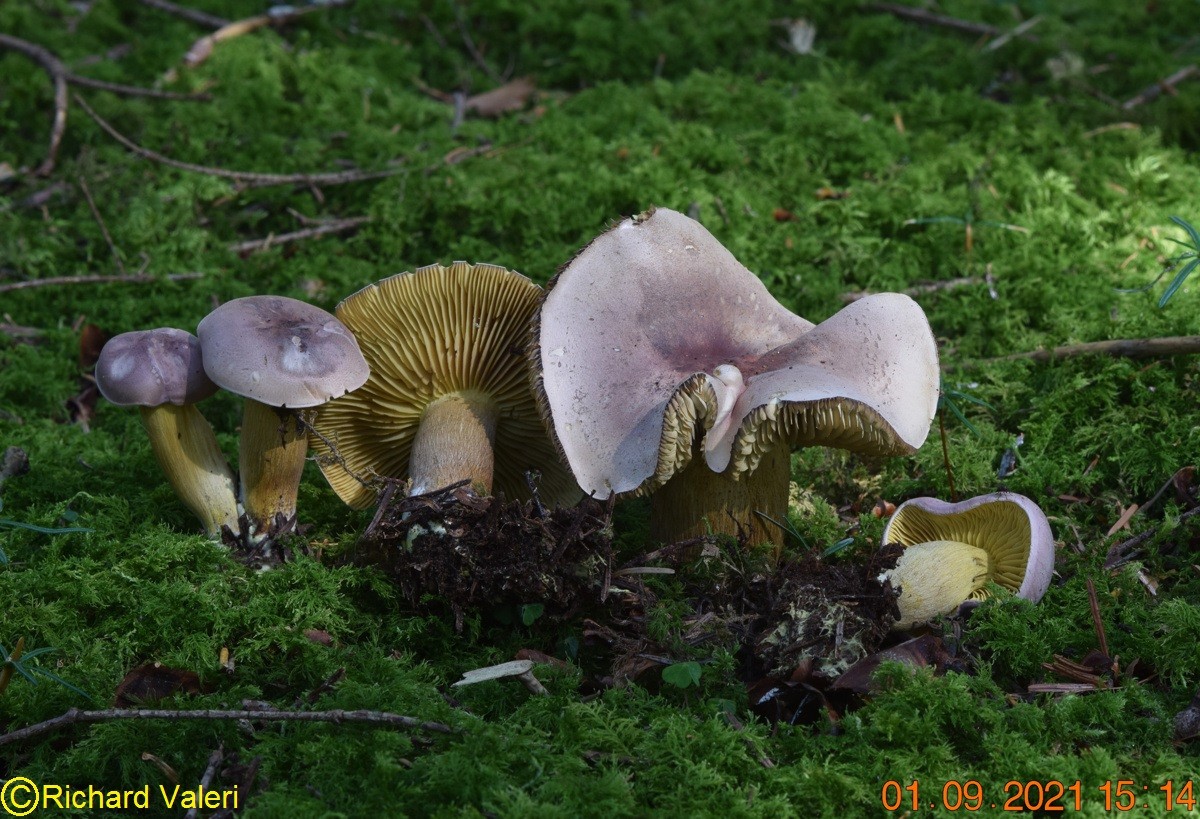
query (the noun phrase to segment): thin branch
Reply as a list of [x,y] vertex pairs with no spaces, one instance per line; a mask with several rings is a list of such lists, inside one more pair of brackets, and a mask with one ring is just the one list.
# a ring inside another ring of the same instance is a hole
[[[1005,32],[1001,29],[988,24],[973,22],[938,14],[921,9],[887,2],[875,2],[866,7],[871,10],[889,13],[901,19],[922,24],[933,25],[977,36],[982,35],[992,37],[1004,36]],[[1036,42],[1039,38],[1027,33],[1016,35],[1027,41]]]
[[469,28],[462,7],[456,3],[454,5],[456,20],[464,45],[474,61],[497,85],[503,84],[506,80],[489,66],[470,35]]
[[229,24],[229,20],[201,11],[178,5],[167,0],[139,0],[143,5],[160,10],[202,26],[218,29]]
[[103,236],[115,261],[117,269],[122,276],[127,274],[120,254],[108,230],[105,222],[97,207],[84,177],[80,175],[78,179],[79,184],[91,211],[101,230]]
[[0,284],[0,293],[46,286],[81,284],[126,283],[144,283],[162,281],[176,281],[197,279],[201,278],[206,274],[199,272],[186,273],[157,276],[146,274],[77,276],[69,276],[51,277],[4,284]]
[[[223,745],[219,745],[217,749],[211,754],[206,768],[199,783],[200,790],[205,791],[210,787],[215,776],[218,768],[224,759]],[[198,805],[188,810],[183,819],[195,819],[198,815]]]
[[45,176],[53,171],[66,126],[68,102],[68,77],[70,73],[60,59],[43,47],[0,32],[0,47],[16,51],[39,63],[51,78],[54,88],[54,115],[46,158],[34,172],[37,176]]
[[[1135,549],[1156,535],[1160,527],[1155,528],[1144,531],[1126,540],[1116,543],[1108,549],[1104,566],[1105,570],[1111,570],[1131,559]],[[1178,518],[1178,523],[1200,514],[1200,505],[1180,514]]]
[[1200,71],[1200,67],[1196,64],[1190,64],[1145,89],[1139,94],[1125,102],[1121,106],[1122,110],[1129,110],[1154,100],[1165,92],[1172,95],[1176,93],[1175,85],[1194,76]]
[[1200,336],[1177,336],[1171,337],[1136,339],[1118,339],[1061,346],[1053,348],[1019,353],[987,359],[980,363],[1017,360],[1029,360],[1040,362],[1090,355],[1107,355],[1132,359],[1163,357],[1200,353]]
[[1089,602],[1094,628],[1098,639],[1100,650],[1106,658],[1111,657],[1109,650],[1098,601],[1095,586],[1091,578],[1086,578],[1086,584],[1088,592]]
[[107,91],[118,95],[147,97],[156,99],[186,101],[209,101],[213,97],[207,93],[187,93],[173,92],[108,82],[71,73],[67,75],[67,80],[70,85],[90,88]]
[[262,239],[249,240],[229,245],[230,251],[238,254],[264,250],[276,245],[351,230],[371,221],[371,217],[354,217],[324,223],[297,231],[276,235],[272,235]]
[[416,718],[387,712],[360,710],[298,711],[265,709],[219,710],[126,709],[84,710],[73,708],[59,716],[0,736],[0,746],[17,742],[71,725],[127,719],[141,720],[152,719],[179,720],[252,720],[342,723],[363,723],[387,727],[412,729],[445,734],[457,733],[458,729],[443,723],[420,720]]
[[139,157],[174,168],[260,186],[299,184],[318,185],[336,185],[389,177],[402,172],[401,168],[370,172],[352,171],[328,173],[315,173],[279,174],[239,171],[184,162],[170,158],[139,145],[123,135],[93,110],[77,93],[74,100],[100,127],[118,142]]
[[[945,290],[955,289],[960,287],[983,284],[984,280],[976,276],[972,276],[946,280],[921,283],[905,289],[899,292],[914,298],[918,296]],[[844,303],[853,303],[873,293],[865,290],[845,293],[840,297]]]

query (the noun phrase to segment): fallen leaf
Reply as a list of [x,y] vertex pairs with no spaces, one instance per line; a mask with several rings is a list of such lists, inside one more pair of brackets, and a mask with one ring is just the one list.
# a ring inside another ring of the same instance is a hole
[[179,693],[192,695],[202,693],[199,677],[195,672],[163,666],[159,663],[149,663],[138,667],[129,672],[116,688],[114,705],[123,708],[154,702]]
[[1127,527],[1129,522],[1140,506],[1136,503],[1123,510],[1119,518],[1106,533],[1106,537],[1111,535]]
[[917,668],[931,666],[937,669],[943,668],[951,658],[941,638],[931,634],[924,634],[893,647],[872,654],[854,664],[835,681],[830,688],[851,690],[861,695],[871,693],[873,683],[871,678],[876,669],[885,661],[895,661]]
[[531,77],[520,77],[489,91],[469,97],[464,104],[464,110],[484,117],[495,118],[505,113],[523,109],[536,91],[536,86]]

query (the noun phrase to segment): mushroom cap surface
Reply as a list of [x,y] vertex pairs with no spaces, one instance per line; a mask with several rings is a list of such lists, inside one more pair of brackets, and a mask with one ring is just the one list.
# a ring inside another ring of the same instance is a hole
[[370,372],[353,335],[339,320],[321,308],[287,297],[265,295],[240,298],[226,302],[201,320],[197,331],[203,351],[204,367],[210,378],[219,386],[234,393],[274,407],[303,408],[316,406],[361,386]]
[[715,472],[751,473],[770,446],[822,444],[873,454],[907,454],[923,444],[936,408],[938,379],[936,343],[922,309],[905,295],[879,294],[859,300],[818,326],[790,312],[696,220],[662,208],[625,220],[587,246],[552,280],[543,302],[531,356],[538,393],[559,446],[583,489],[599,498],[655,489],[689,463],[694,436],[703,435],[706,461]]
[[[1049,585],[1054,565],[1055,543],[1047,518],[1038,505],[1024,495],[1002,492],[975,497],[955,504],[928,497],[914,498],[900,505],[884,529],[882,540],[884,544],[897,543],[906,546],[938,540],[958,541],[982,549],[989,555],[989,579],[1013,591],[1020,598],[1035,602],[1041,599]],[[984,599],[987,595],[985,589],[979,589],[969,599]]]
[[119,406],[159,406],[165,404],[181,405],[195,403],[214,394],[218,386],[205,374],[199,340],[187,331],[172,328],[160,328],[119,334],[108,341],[102,349],[95,368],[95,378],[98,389],[107,400]]
[[[320,408],[315,422],[312,445],[318,454],[318,463],[335,492],[349,505],[360,508],[375,501],[375,490],[354,476],[407,479],[410,452],[426,407],[438,398],[459,392],[495,405],[497,417],[493,446],[494,460],[493,489],[511,498],[529,498],[526,471],[540,471],[539,494],[550,505],[574,503],[580,493],[545,432],[530,385],[523,355],[530,319],[537,307],[542,288],[520,274],[495,265],[456,262],[450,266],[431,265],[385,278],[344,299],[336,309],[337,315],[354,332],[371,367],[371,376],[361,388]],[[323,438],[337,446],[336,458]]]

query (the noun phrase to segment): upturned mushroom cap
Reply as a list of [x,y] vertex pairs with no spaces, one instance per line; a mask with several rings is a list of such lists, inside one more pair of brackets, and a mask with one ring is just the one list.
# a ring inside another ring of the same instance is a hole
[[866,297],[817,326],[791,313],[697,221],[664,208],[624,221],[595,240],[557,275],[544,299],[532,357],[540,395],[556,439],[584,491],[600,498],[654,489],[689,464],[696,435],[701,436],[707,465],[716,472],[749,473],[771,447],[821,444],[872,454],[907,454],[923,444],[936,408],[938,375],[936,343],[921,308],[905,295],[883,294]]
[[949,503],[933,498],[914,498],[899,506],[883,532],[883,542],[904,545],[906,549],[931,544],[951,544],[934,547],[941,554],[935,561],[927,561],[903,571],[900,585],[919,583],[922,576],[935,579],[946,574],[946,567],[951,564],[958,545],[963,545],[981,554],[985,565],[980,579],[959,599],[946,599],[935,605],[925,590],[903,588],[899,602],[902,615],[901,627],[929,618],[907,617],[905,597],[911,592],[929,598],[936,614],[950,612],[965,600],[982,600],[988,596],[986,583],[994,582],[1011,590],[1020,598],[1037,603],[1048,588],[1053,571],[1055,543],[1047,518],[1040,508],[1027,497],[1012,493],[996,493],[977,497],[958,503]]
[[218,307],[200,322],[197,331],[203,350],[205,371],[220,388],[273,407],[304,408],[316,406],[361,386],[369,375],[368,367],[352,334],[332,315],[317,307],[291,298],[276,296],[252,296],[232,300]]
[[[542,289],[522,275],[494,265],[457,262],[450,266],[432,265],[387,278],[348,297],[336,309],[338,317],[354,332],[371,367],[371,376],[361,388],[322,407],[314,424],[313,446],[325,476],[336,493],[350,506],[363,507],[375,501],[376,490],[359,479],[379,476],[407,480],[414,441],[428,408],[440,399],[465,395],[471,406],[484,408],[496,424],[491,434],[494,457],[493,488],[511,498],[530,496],[524,473],[536,469],[542,476],[538,486],[542,500],[552,505],[574,503],[580,490],[560,461],[544,429],[530,386],[522,353],[531,320]],[[337,447],[335,457],[327,442]]]
[[165,404],[181,405],[195,403],[214,394],[218,387],[205,375],[198,338],[187,332],[172,327],[123,333],[110,339],[102,349],[95,368],[95,379],[100,392],[111,403],[121,406],[157,406]]

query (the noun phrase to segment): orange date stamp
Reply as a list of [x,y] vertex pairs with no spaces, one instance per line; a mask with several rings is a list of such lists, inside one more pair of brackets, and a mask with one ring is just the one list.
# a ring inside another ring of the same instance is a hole
[[1085,786],[1079,781],[1065,782],[1057,780],[1010,780],[1004,784],[1002,790],[992,793],[979,780],[969,779],[930,783],[913,780],[905,784],[895,780],[886,780],[881,789],[881,806],[889,812],[930,810],[975,812],[983,810],[998,810],[1018,812],[1038,811],[1050,813],[1078,811],[1100,807],[1107,812],[1129,812],[1150,809],[1191,813],[1196,810],[1195,782],[1191,780],[1169,780],[1161,784],[1142,784],[1132,780],[1109,780],[1093,786]]

